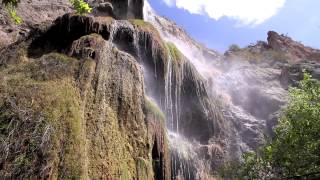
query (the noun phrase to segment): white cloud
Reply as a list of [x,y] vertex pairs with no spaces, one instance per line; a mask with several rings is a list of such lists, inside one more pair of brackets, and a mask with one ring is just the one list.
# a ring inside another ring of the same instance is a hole
[[270,18],[275,15],[280,8],[284,6],[286,0],[162,0],[169,6],[175,6],[179,8],[184,9],[188,11],[193,14],[197,14],[206,15],[213,19],[218,20],[223,17],[227,17],[236,20],[243,25],[257,25],[262,23]]

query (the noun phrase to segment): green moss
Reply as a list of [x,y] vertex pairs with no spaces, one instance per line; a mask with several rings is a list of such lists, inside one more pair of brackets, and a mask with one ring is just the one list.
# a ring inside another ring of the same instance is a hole
[[157,104],[152,101],[149,97],[145,96],[145,105],[146,109],[152,113],[158,118],[164,122],[165,120],[165,116],[164,114],[157,105]]
[[[47,166],[52,169],[53,174],[59,171],[58,176],[63,179],[79,178],[83,176],[84,159],[83,155],[84,149],[83,121],[79,91],[75,84],[72,81],[73,76],[65,76],[70,65],[72,69],[76,67],[74,63],[75,59],[54,53],[39,61],[30,62],[9,67],[1,70],[2,78],[6,80],[1,82],[0,95],[0,130],[0,139],[6,139],[10,145],[20,149],[19,153],[9,149],[5,162],[7,166],[0,171],[0,176],[10,177],[16,179],[25,179],[33,175],[38,175],[42,168]],[[48,80],[44,81],[39,81],[37,77],[44,71],[51,76],[55,73],[60,79],[57,81]],[[1,157],[5,157],[6,151],[1,151],[6,148],[1,145],[0,148]]]
[[139,19],[130,19],[129,21],[134,25],[139,26],[143,26],[147,24],[148,23],[143,20]]
[[62,63],[67,64],[71,62],[77,61],[76,59],[71,57],[64,54],[58,53],[52,52],[54,53],[52,53],[45,55],[46,56],[42,59],[55,60],[56,60]]
[[154,172],[153,174],[153,170],[152,163],[151,163],[145,159],[141,157],[138,157],[136,161],[137,167],[138,179],[146,180],[148,179],[152,179]]
[[[47,98],[43,102],[46,104],[42,112],[44,116],[53,126],[56,131],[53,136],[53,140],[55,147],[53,148],[54,153],[58,153],[62,148],[64,152],[64,156],[60,160],[59,177],[63,179],[75,178],[79,178],[84,173],[82,169],[84,159],[83,155],[84,149],[84,144],[83,137],[84,139],[83,128],[83,119],[81,116],[82,112],[80,107],[81,103],[77,90],[71,85],[67,81],[66,84],[60,82],[59,85],[54,83],[46,84],[44,93]],[[52,90],[46,89],[53,85],[58,86],[51,89]],[[61,148],[61,139],[64,143]],[[79,162],[80,159],[83,162]]]
[[129,22],[134,26],[140,30],[148,32],[154,36],[152,37],[158,40],[159,40],[163,41],[162,40],[160,37],[160,35],[157,29],[151,24],[150,23],[140,19],[130,19]]
[[21,154],[19,155],[15,158],[13,163],[14,163],[15,166],[25,166],[29,163],[29,159],[27,158],[26,154]]
[[25,73],[30,73],[31,78],[37,80],[45,81],[52,80],[61,79],[74,76],[76,72],[79,65],[79,61],[77,59],[58,53],[51,53],[42,57],[39,61],[32,63],[28,64],[26,68],[30,71]]
[[166,45],[167,49],[171,56],[174,61],[174,62],[179,63],[182,59],[182,54],[174,44],[170,42],[166,43]]
[[120,178],[118,179],[122,180],[125,180],[130,179],[129,171],[127,165],[123,164],[121,168],[120,169]]
[[[5,167],[0,170],[0,177],[7,179],[27,179],[31,177],[39,180],[44,167],[50,169],[50,179],[87,179],[87,173],[94,178],[99,177],[130,179],[136,177],[137,165],[135,160],[136,156],[147,156],[146,143],[147,136],[142,111],[141,115],[141,124],[131,123],[119,120],[117,109],[102,101],[105,92],[104,88],[92,89],[96,84],[91,83],[96,82],[95,69],[95,62],[91,59],[79,60],[57,53],[50,53],[38,59],[4,67],[0,71],[0,140],[6,139],[8,143],[20,150],[19,152],[11,151],[6,159],[2,161],[5,156],[4,146],[0,147],[0,161],[5,163]],[[153,112],[164,119],[163,113],[158,109]],[[148,107],[157,109],[155,104]],[[14,133],[7,139],[10,132]]]

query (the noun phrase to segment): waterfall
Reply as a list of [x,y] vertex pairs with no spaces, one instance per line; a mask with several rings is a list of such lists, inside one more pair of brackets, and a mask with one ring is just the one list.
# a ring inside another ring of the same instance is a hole
[[180,180],[184,179],[189,180],[203,180],[210,179],[211,167],[210,160],[206,160],[202,157],[201,150],[208,148],[195,141],[192,142],[184,137],[176,133],[169,131],[169,136],[170,146],[172,153],[172,159],[174,160],[172,163],[172,178]]
[[173,108],[172,91],[172,60],[171,55],[168,55],[167,65],[166,70],[165,87],[165,111],[167,115],[167,123],[170,123],[170,128],[173,129],[174,127]]
[[[190,180],[207,179],[212,178],[211,173],[211,164],[210,160],[206,160],[203,153],[204,149],[208,149],[207,145],[203,145],[196,141],[192,141],[187,137],[183,137],[179,132],[179,126],[181,119],[181,89],[182,83],[184,76],[184,63],[177,67],[178,66],[174,60],[171,53],[168,53],[166,65],[165,78],[165,105],[164,109],[166,116],[167,125],[169,133],[169,142],[171,154],[171,159],[172,179],[183,180],[183,179]],[[147,1],[145,1],[144,6],[144,19],[152,24],[157,28],[161,35],[164,40],[168,42],[172,42],[168,36],[165,32],[161,30],[161,26],[156,23],[156,19],[155,13]],[[199,98],[201,96],[199,84],[196,84],[196,94]],[[205,114],[209,114],[204,104],[200,102],[203,107]]]
[[[164,41],[173,43],[187,58],[189,62],[193,64],[196,69],[207,83],[206,90],[211,95],[210,99],[214,109],[206,109],[204,103],[200,103],[206,114],[210,114],[210,111],[214,111],[213,116],[217,116],[221,112],[229,135],[226,139],[225,147],[226,157],[232,160],[241,158],[241,153],[253,150],[263,143],[264,137],[267,134],[265,130],[268,122],[272,124],[281,107],[286,102],[285,98],[287,93],[280,83],[279,78],[281,70],[274,68],[262,63],[251,63],[240,57],[235,57],[235,61],[229,61],[223,60],[224,56],[205,47],[194,40],[181,28],[173,22],[167,19],[157,15],[148,2],[145,0],[144,13],[144,19],[157,28]],[[179,97],[179,93],[175,91],[174,102],[180,102]],[[197,92],[197,96],[201,96],[199,91],[200,87],[196,87]],[[221,103],[222,108],[218,108],[215,103]],[[221,117],[213,117],[217,120]],[[183,138],[190,140],[187,136]],[[180,135],[178,131],[173,131]]]

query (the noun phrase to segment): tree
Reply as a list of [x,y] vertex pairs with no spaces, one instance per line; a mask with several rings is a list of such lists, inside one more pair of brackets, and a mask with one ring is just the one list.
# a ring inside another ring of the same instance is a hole
[[236,176],[240,179],[284,179],[307,178],[320,178],[320,81],[312,80],[310,74],[305,74],[299,88],[290,88],[289,92],[290,96],[290,101],[287,107],[285,108],[277,126],[275,130],[275,137],[263,147],[257,151],[248,153],[244,155],[244,160],[240,165],[223,167],[228,170],[233,169],[232,176]]
[[[2,4],[5,6],[7,11],[16,24],[18,24],[22,23],[22,21],[21,17],[17,15],[16,8],[20,2],[20,0],[2,0]],[[72,5],[78,14],[83,15],[92,11],[92,9],[89,5],[88,3],[83,0],[69,0]]]
[[233,44],[229,46],[229,51],[234,52],[240,51],[241,49],[237,44]]
[[286,178],[293,177],[307,176],[319,173],[320,176],[320,98],[320,81],[312,80],[310,74],[305,74],[303,79],[300,83],[300,88],[291,88],[289,92],[291,101],[285,110],[275,131],[276,133],[276,138],[269,145],[265,147],[264,151],[266,151],[266,158],[270,163],[274,170],[274,173]]

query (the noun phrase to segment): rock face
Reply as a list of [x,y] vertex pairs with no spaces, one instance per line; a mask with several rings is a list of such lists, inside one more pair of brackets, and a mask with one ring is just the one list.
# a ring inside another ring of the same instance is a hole
[[264,143],[263,140],[265,135],[269,136],[273,136],[273,129],[276,124],[282,108],[287,103],[287,90],[289,86],[297,86],[299,81],[303,78],[303,70],[307,71],[315,78],[319,79],[319,63],[320,58],[318,56],[319,50],[313,49],[295,41],[288,37],[277,33],[271,30],[268,34],[268,42],[258,41],[257,43],[241,49],[235,48],[231,49],[225,53],[225,62],[219,63],[218,68],[224,70],[218,79],[218,89],[225,89],[222,90],[231,101],[234,106],[228,106],[236,108],[226,109],[226,116],[233,122],[235,129],[235,135],[239,137],[236,144],[239,144],[240,151],[245,151],[255,149]]
[[21,1],[19,7],[18,5],[17,11],[18,15],[23,19],[23,23],[18,26],[14,24],[1,4],[0,11],[0,33],[2,38],[4,35],[4,39],[1,38],[0,43],[0,48],[15,42],[20,39],[28,36],[32,28],[36,25],[41,25],[41,23],[48,21],[52,21],[58,17],[64,14],[72,11],[70,4],[68,0],[34,0],[30,1]]
[[[6,139],[6,143],[1,143],[1,176],[7,178],[21,178],[25,177],[63,179],[67,178],[86,179],[92,177],[110,179],[116,178],[123,179],[130,179],[143,175],[148,175],[148,179],[154,176],[152,165],[152,160],[157,160],[157,156],[151,155],[154,148],[163,154],[164,144],[155,144],[157,138],[165,139],[165,134],[156,134],[156,131],[149,128],[149,117],[143,114],[153,114],[150,110],[144,108],[144,94],[143,77],[141,69],[133,57],[118,50],[98,35],[92,35],[83,37],[72,44],[70,52],[76,59],[60,54],[50,53],[35,60],[28,59],[27,64],[22,65],[21,77],[17,78],[6,73],[7,70],[17,70],[16,67],[8,68],[2,71],[1,103],[1,138]],[[159,122],[156,126],[164,128]],[[24,115],[19,115],[20,111],[24,111]],[[97,56],[91,57],[93,51]],[[162,159],[164,165],[167,159]],[[165,167],[160,165],[164,172]],[[19,136],[20,141],[16,141]]]
[[[0,176],[6,179],[23,179],[29,177],[36,179],[133,179],[212,179],[214,171],[226,160],[239,159],[242,152],[253,150],[263,144],[264,134],[272,135],[272,128],[276,125],[279,111],[286,102],[287,89],[289,85],[296,85],[304,69],[312,73],[315,78],[319,77],[319,51],[305,46],[275,32],[269,32],[268,42],[261,41],[242,49],[236,48],[222,55],[196,42],[186,32],[171,21],[155,14],[146,1],[138,0],[107,0],[88,1],[94,9],[93,15],[81,16],[65,12],[72,12],[68,1],[44,1],[23,2],[18,10],[25,22],[19,26],[12,24],[4,11],[0,11],[0,94]],[[144,16],[150,23],[140,19]]]
[[[2,120],[7,123],[1,133],[3,138],[7,137],[6,144],[1,144],[1,154],[6,158],[1,159],[1,174],[8,178],[23,178],[32,175],[36,178],[73,178],[86,179],[86,177],[132,179],[169,179],[171,175],[170,160],[164,118],[159,118],[158,111],[164,110],[167,115],[174,116],[171,121],[174,126],[167,126],[173,130],[178,130],[185,135],[206,143],[222,128],[221,118],[216,118],[214,111],[215,107],[210,101],[205,82],[184,56],[164,43],[156,29],[151,25],[141,20],[115,20],[110,17],[79,16],[71,14],[67,14],[56,19],[52,25],[33,26],[32,30],[26,38],[0,50],[4,54],[0,59],[1,72],[4,80],[2,84],[0,93],[4,103]],[[30,116],[27,123],[10,126],[12,117],[18,116],[20,108]],[[36,134],[24,130],[28,125],[33,131],[37,123],[37,118],[43,116],[43,127],[37,129]],[[39,140],[44,136],[49,147],[38,154],[31,152],[30,147],[39,152],[43,143]],[[25,134],[26,138],[13,144],[14,138],[9,132]],[[153,101],[160,105],[160,109],[154,108],[146,103],[146,96],[152,97]],[[28,97],[22,98],[25,88],[30,86],[36,88],[30,90]],[[17,77],[9,72],[19,71],[20,68],[25,69],[19,72],[22,77]],[[16,152],[24,146],[26,151]],[[62,95],[65,91],[69,93],[66,98]],[[12,105],[10,96],[15,100]],[[73,163],[80,160],[82,164]],[[40,93],[40,97],[32,96]],[[197,124],[197,128],[189,127]],[[45,111],[40,108],[49,109]]]
[[[97,19],[86,17],[66,15],[47,29],[37,29],[27,40],[12,45],[1,50],[4,55],[1,59],[1,84],[0,88],[1,124],[1,144],[0,148],[1,158],[1,177],[8,178],[25,178],[29,177],[51,179],[86,179],[90,178],[115,179],[167,179],[170,175],[170,160],[163,120],[156,116],[157,111],[147,106],[143,73],[142,69],[135,57],[117,48],[117,44],[110,40],[111,30],[107,31],[106,27],[110,28],[113,21],[108,18],[101,18]],[[64,27],[65,23],[69,23],[69,29],[58,29]]]
[[[8,15],[3,6],[0,6],[0,34],[2,38],[0,40],[0,48],[10,44],[22,38],[27,37],[32,29],[39,26],[43,26],[43,22],[50,22],[54,20],[58,17],[66,13],[69,13],[74,11],[69,1],[70,0],[32,0],[30,1],[24,0],[19,3],[17,10],[18,15],[23,19],[23,23],[18,26],[13,23],[11,19]],[[94,12],[93,14],[97,16],[110,16],[116,19],[143,19],[143,12],[144,0],[89,0],[88,2],[93,8]]]
[[[290,38],[271,31],[268,34],[268,42],[260,41],[245,48],[236,48],[227,52],[222,55],[206,48],[192,39],[184,30],[171,21],[156,14],[148,4],[146,4],[144,13],[145,19],[151,23],[160,31],[160,35],[167,41],[173,43],[189,60],[205,83],[206,94],[210,94],[209,101],[214,104],[214,110],[210,117],[215,116],[215,122],[219,122],[218,129],[214,130],[215,134],[209,142],[202,141],[200,146],[199,144],[186,141],[187,147],[203,149],[203,147],[218,147],[219,151],[218,156],[210,155],[210,153],[201,153],[208,155],[203,159],[208,159],[215,164],[213,167],[217,167],[221,161],[240,158],[242,153],[247,151],[254,150],[263,144],[265,136],[272,136],[274,127],[277,123],[281,108],[287,103],[287,86],[298,82],[302,76],[302,70],[303,68],[312,73],[314,77],[317,77],[318,67],[317,63],[319,51],[305,46],[300,43],[294,41]],[[195,153],[190,152],[195,158],[183,157],[187,150],[176,151],[177,161],[183,167],[179,170],[182,172],[186,169],[195,170],[198,162],[206,164],[206,161],[202,159]],[[203,129],[201,121],[197,121],[196,124],[188,124],[190,134],[181,132],[184,128],[178,132],[186,137],[181,138],[174,135],[170,137],[172,142],[178,142],[183,141],[183,138],[192,139],[192,134],[197,134],[197,128]],[[212,134],[203,132],[207,138]],[[189,115],[187,106],[188,111],[184,112],[185,116]],[[194,178],[199,175],[192,174]],[[220,134],[223,138],[217,138]],[[192,97],[187,97],[184,99],[189,99]]]
[[143,19],[143,9],[144,1],[142,0],[88,0],[89,4],[94,8],[94,13],[97,15],[107,16],[111,16],[115,18],[116,19]]
[[291,39],[291,38],[284,35],[280,35],[277,33],[273,31],[269,31],[268,34],[268,43],[269,47],[273,49],[290,55],[290,60],[293,61],[297,62],[301,60],[310,60],[319,61],[320,57],[320,50],[314,49],[310,47],[307,47],[302,44]]

